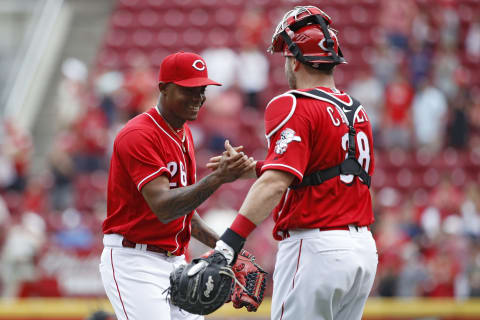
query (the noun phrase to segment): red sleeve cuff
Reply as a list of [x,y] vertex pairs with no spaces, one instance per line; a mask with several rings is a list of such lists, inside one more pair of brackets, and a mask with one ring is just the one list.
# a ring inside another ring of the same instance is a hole
[[259,178],[261,174],[261,170],[263,165],[265,161],[263,160],[264,161],[257,160],[255,168],[257,178],[258,176]]

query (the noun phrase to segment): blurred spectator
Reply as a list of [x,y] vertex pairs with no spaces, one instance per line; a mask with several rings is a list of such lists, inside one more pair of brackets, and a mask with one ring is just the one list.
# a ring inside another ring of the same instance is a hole
[[236,52],[230,48],[218,46],[210,47],[200,53],[208,66],[209,77],[217,80],[223,86],[210,86],[206,91],[207,99],[210,100],[222,92],[230,89],[237,85],[237,67],[239,58]]
[[447,126],[447,144],[455,148],[461,149],[465,149],[468,145],[469,136],[470,132],[470,127],[469,110],[472,104],[471,97],[468,88],[463,88],[458,91],[457,96],[450,104],[451,107],[449,111],[450,112],[449,119]]
[[262,45],[266,36],[267,36],[270,41],[270,29],[271,27],[268,22],[268,18],[266,17],[264,9],[260,6],[249,4],[242,13],[238,22],[236,30],[239,41],[242,45],[253,46],[257,47]]
[[238,65],[238,78],[239,86],[245,97],[245,106],[252,107],[256,109],[264,109],[264,105],[260,105],[259,97],[258,95],[267,87],[269,71],[269,62],[264,53],[259,51],[255,44],[250,44],[252,45],[244,44],[239,54]]
[[6,133],[5,126],[6,122],[1,121],[0,124],[0,190],[6,189],[8,186],[13,185],[15,180],[17,177],[13,159],[11,158],[9,148],[10,148]]
[[118,107],[124,109],[128,115],[128,118],[132,118],[146,110],[156,103],[156,93],[158,89],[155,85],[159,81],[156,81],[156,76],[147,57],[140,54],[134,57],[131,62],[131,69],[125,72],[121,97],[118,101]]
[[382,29],[386,34],[388,41],[390,45],[401,50],[407,50],[408,46],[408,40],[411,28],[412,20],[416,15],[417,9],[414,1],[410,0],[404,0],[402,1],[381,1],[380,22]]
[[440,44],[444,47],[458,47],[459,41],[459,31],[460,23],[459,18],[456,7],[456,2],[448,0],[444,0],[440,2],[440,5],[433,9],[433,17],[438,19],[437,25],[440,38],[439,39]]
[[263,8],[256,6],[247,6],[240,17],[237,28],[237,35],[239,39],[240,47],[239,57],[237,65],[237,74],[239,86],[245,97],[244,101],[245,106],[253,107],[257,109],[262,108],[258,99],[258,94],[264,90],[268,85],[269,67],[269,62],[265,53],[265,49],[259,49],[265,47],[264,42],[264,37],[265,33],[270,27],[266,21],[268,21]]
[[25,187],[33,149],[32,139],[28,132],[11,121],[7,120],[3,122],[3,133],[5,134],[2,140],[2,153],[6,158],[6,162],[7,168],[13,169],[13,175],[9,177],[10,183],[6,188],[17,191],[23,191]]
[[434,187],[430,194],[430,204],[438,211],[439,217],[442,221],[446,216],[453,214],[458,214],[460,211],[460,206],[463,200],[464,196],[462,189],[454,185],[452,182],[450,174],[446,173],[441,177],[440,182]]
[[108,138],[108,127],[106,117],[102,110],[96,105],[89,105],[80,117],[76,121],[73,128],[75,137],[73,151],[73,158],[75,166],[75,170],[79,173],[87,173],[106,168],[106,161],[105,156],[107,148]]
[[[0,193],[0,248],[2,248],[9,228],[10,227],[11,219],[10,213],[6,203]],[[0,291],[1,289],[1,281],[0,283]]]
[[113,70],[111,71],[107,71],[99,74],[94,83],[95,92],[99,100],[100,107],[105,114],[109,127],[111,127],[115,121],[125,122],[123,120],[128,118],[131,114],[127,111],[118,107],[118,100],[123,99],[122,90],[124,83],[124,77],[122,73],[118,71]]
[[468,116],[470,121],[470,125],[471,132],[469,142],[469,148],[473,150],[478,150],[480,147],[480,90],[472,91],[472,95],[471,106],[468,111]]
[[75,209],[71,208],[67,208],[66,210],[61,213],[61,229],[57,231],[54,238],[56,242],[62,247],[66,249],[83,249],[83,250],[91,248],[93,244],[93,236],[92,231],[83,223],[82,214]]
[[431,85],[431,83],[428,79],[424,79],[420,85],[413,101],[412,107],[412,111],[414,130],[417,146],[422,147],[427,147],[433,151],[437,151],[443,146],[443,142],[445,130],[447,107],[448,109],[447,101],[443,93],[438,89]]
[[201,124],[204,130],[206,136],[205,140],[206,144],[205,147],[214,153],[223,152],[224,148],[224,141],[228,138],[231,142],[240,144],[242,132],[240,131],[239,122],[239,116],[243,107],[243,103],[241,95],[237,90],[230,89],[222,92],[209,100],[208,104],[200,114],[198,120],[192,123],[196,125]]
[[468,281],[470,286],[469,295],[471,297],[480,297],[480,243],[477,238],[472,242],[471,255],[469,258],[469,263],[467,269],[467,273]]
[[395,80],[386,87],[385,94],[385,110],[384,129],[384,143],[386,147],[390,147],[394,146],[406,148],[411,146],[411,122],[410,117],[411,109],[411,105],[414,95],[414,88],[407,81],[403,72],[399,71],[396,75]]
[[72,57],[64,60],[62,64],[62,78],[59,85],[57,93],[57,119],[59,128],[69,127],[74,121],[83,111],[86,95],[88,94],[86,84],[88,73],[86,65],[78,59]]
[[25,189],[22,195],[22,207],[23,211],[33,212],[43,215],[47,214],[50,210],[50,204],[48,194],[48,192],[51,188],[51,182],[49,174],[30,174],[27,180]]
[[471,182],[466,185],[465,197],[462,202],[460,207],[460,211],[463,218],[463,223],[466,234],[476,239],[480,239],[480,186],[475,182]]
[[475,21],[469,25],[469,27],[465,39],[465,49],[467,54],[472,61],[476,61],[478,63],[480,59],[480,16],[477,15]]
[[352,81],[348,90],[352,96],[359,100],[367,111],[374,135],[374,139],[379,139],[382,137],[378,137],[378,132],[380,128],[382,115],[384,104],[384,87],[377,77],[374,76],[371,69],[365,69]]
[[20,222],[9,229],[7,234],[5,243],[1,252],[1,257],[0,262],[2,271],[0,275],[2,279],[3,287],[2,297],[14,298],[18,295],[22,282],[36,280],[37,273],[35,260],[46,240],[46,225],[44,220],[37,214],[31,212],[27,212],[22,215]]
[[371,58],[372,59],[367,60],[370,64],[376,78],[385,86],[392,82],[397,74],[399,65],[403,58],[404,54],[401,52],[390,47],[386,41],[381,39],[376,42],[375,50]]
[[439,247],[439,252],[432,257],[427,263],[428,276],[428,280],[424,288],[425,290],[424,295],[430,297],[454,297],[454,287],[455,277],[458,272],[458,263]]
[[405,247],[403,251],[403,256],[404,262],[401,270],[398,276],[398,285],[396,289],[395,296],[406,297],[410,297],[421,296],[424,290],[425,283],[428,278],[428,270],[426,269],[425,262],[416,243],[412,242]]
[[424,82],[430,73],[431,67],[431,50],[426,44],[419,42],[411,42],[410,48],[407,55],[409,61],[410,75],[410,80],[412,84],[415,89],[422,89],[418,87]]
[[436,67],[432,69],[433,73],[434,81],[435,86],[436,86],[445,93],[448,99],[451,100],[456,97],[458,86],[455,80],[455,73],[460,67],[460,63],[458,57],[458,50],[454,47],[442,47],[442,50],[437,50],[434,55],[433,64]]
[[430,7],[428,4],[424,5],[420,5],[418,14],[413,17],[411,29],[411,36],[414,43],[431,46],[435,41],[436,35],[436,31],[432,20]]
[[49,162],[50,168],[53,178],[53,185],[50,194],[52,208],[57,211],[61,211],[72,205],[73,201],[73,192],[74,192],[72,184],[75,176],[75,170],[74,161],[72,157],[72,153],[74,150],[74,142],[75,138],[73,134],[67,130],[61,130],[57,135],[49,155]]

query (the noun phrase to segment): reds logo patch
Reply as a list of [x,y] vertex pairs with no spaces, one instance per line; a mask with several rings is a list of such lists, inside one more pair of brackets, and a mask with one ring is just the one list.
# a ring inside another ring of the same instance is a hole
[[301,138],[299,136],[295,136],[295,131],[289,128],[286,128],[281,132],[280,139],[276,140],[275,153],[279,154],[283,154],[287,149],[289,143],[293,141],[301,142]]

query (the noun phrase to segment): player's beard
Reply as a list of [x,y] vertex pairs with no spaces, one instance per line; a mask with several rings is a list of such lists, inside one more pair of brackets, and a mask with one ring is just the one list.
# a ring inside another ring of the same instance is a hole
[[288,84],[291,90],[292,89],[297,89],[297,84],[296,77],[292,69],[292,64],[290,61],[291,58],[286,58],[285,67],[285,72]]

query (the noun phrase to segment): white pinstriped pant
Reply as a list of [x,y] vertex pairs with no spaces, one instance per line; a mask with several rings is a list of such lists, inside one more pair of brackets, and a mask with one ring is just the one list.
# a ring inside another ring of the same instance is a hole
[[319,320],[361,320],[364,307],[374,281],[378,260],[375,242],[371,233],[366,227],[358,228],[350,227],[350,230],[338,230],[320,231],[316,229],[289,231],[290,237],[280,242],[278,249],[274,275],[274,284],[271,315],[271,320],[296,320],[300,319]]
[[168,302],[166,289],[170,286],[169,277],[170,273],[181,264],[186,264],[184,256],[175,256],[167,257],[166,255],[145,250],[146,245],[140,245],[136,248],[122,248],[122,237],[114,234],[104,235],[104,249],[101,256],[100,271],[104,287],[108,297],[113,307],[118,320],[204,320],[202,316],[194,315],[182,310]]

